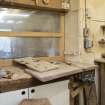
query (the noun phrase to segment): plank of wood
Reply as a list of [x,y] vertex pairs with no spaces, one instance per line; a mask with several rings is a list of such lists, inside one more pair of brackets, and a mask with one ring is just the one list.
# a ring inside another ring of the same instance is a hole
[[49,100],[45,98],[46,99],[31,99],[27,100],[27,99],[22,101],[19,105],[51,105],[50,101]]
[[101,59],[96,59],[95,62],[98,63],[104,63],[105,65],[105,58],[99,58]]
[[103,97],[105,97],[105,64],[102,63],[100,66],[101,68],[101,72],[100,70],[101,74],[101,82],[100,80],[101,84],[101,105],[104,105],[105,103],[105,101]]
[[35,71],[42,72],[44,72],[57,69],[58,67],[59,69],[59,66],[55,64],[53,64],[45,60],[37,60],[36,58],[30,57],[26,57],[24,58],[14,59],[14,61],[20,63],[18,64],[22,64],[26,66],[26,67]]
[[39,73],[41,72],[34,71],[30,69],[26,69],[25,71],[30,74],[34,77],[38,79],[43,82],[55,79],[65,76],[68,76],[82,72],[93,70],[96,70],[94,69],[98,66],[94,65],[86,64],[87,65],[83,64],[77,64],[79,63],[69,65],[65,63],[61,63],[57,65],[59,66],[59,68],[55,70],[45,72]]
[[58,38],[62,37],[64,33],[60,33],[46,32],[0,32],[0,36],[4,37],[2,36],[15,37],[33,37],[37,38],[40,37],[44,38],[45,37],[49,37],[53,38],[56,37],[54,38],[58,37]]
[[30,74],[34,77],[38,79],[43,82],[49,81],[55,79],[66,76],[68,76],[78,73],[83,72],[83,69],[82,69],[78,67],[76,67],[72,65],[70,66],[64,63],[60,63],[59,65],[58,63],[59,68],[55,70],[45,72],[39,73],[41,72],[34,71],[30,69],[26,69],[25,71]]
[[77,62],[70,62],[66,64],[71,65],[84,69],[86,72],[86,70],[90,70],[98,68],[98,66],[94,64],[85,63]]

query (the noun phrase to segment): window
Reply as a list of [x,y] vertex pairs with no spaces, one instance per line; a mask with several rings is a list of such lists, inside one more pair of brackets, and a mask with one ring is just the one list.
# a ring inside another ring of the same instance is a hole
[[58,51],[60,51],[59,48],[59,38],[25,38],[9,37],[1,37],[0,40],[0,58],[11,58],[26,57],[30,56],[39,57],[48,57],[59,56],[60,52]]
[[7,31],[12,32],[60,32],[60,14],[56,13],[48,12],[38,11],[40,10],[32,11],[28,11],[24,10],[14,9],[1,8],[0,11],[0,29],[1,33],[3,30],[3,32],[5,31],[9,32]]
[[64,47],[64,15],[60,13],[52,12],[50,12],[35,10],[36,11],[30,10],[10,9],[8,8],[0,8],[0,48],[0,58],[10,58],[25,57],[30,56],[49,57],[63,57]]

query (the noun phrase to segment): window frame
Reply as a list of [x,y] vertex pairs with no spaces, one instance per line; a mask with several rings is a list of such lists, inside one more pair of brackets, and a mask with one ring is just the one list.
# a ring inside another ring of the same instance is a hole
[[[59,33],[51,32],[0,32],[0,37],[28,37],[39,38],[37,37],[44,38],[48,38],[46,37],[53,38],[60,38],[59,44],[60,54],[59,56],[49,57],[39,57],[40,59],[44,59],[48,60],[52,59],[53,60],[57,60],[64,61],[64,45],[65,47],[64,43],[64,39],[65,33],[64,28],[64,24],[65,20],[64,22],[65,18],[64,20],[65,16],[64,13],[60,13],[60,32]],[[2,59],[0,59],[0,65],[2,66],[7,65],[11,65],[12,64],[11,60],[7,60],[6,58],[6,60]],[[6,62],[10,61],[9,62],[9,63]]]

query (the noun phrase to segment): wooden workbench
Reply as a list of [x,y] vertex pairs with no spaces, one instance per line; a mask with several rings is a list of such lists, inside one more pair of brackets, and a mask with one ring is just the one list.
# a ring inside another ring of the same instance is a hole
[[34,86],[36,86],[49,83],[52,82],[63,80],[68,79],[68,77],[63,77],[61,80],[61,78],[53,80],[48,82],[44,82],[44,83],[35,78],[34,78],[30,75],[24,72],[24,69],[12,66],[11,66],[4,68],[12,72],[13,74],[14,72],[14,76],[10,79],[4,79],[6,78],[0,79],[0,91],[1,93],[10,91],[22,89],[27,88]]
[[[71,69],[67,75],[62,75],[59,77],[57,79],[55,75],[55,79],[53,76],[52,80],[47,81],[43,82],[35,78],[34,78],[30,75],[24,72],[24,69],[19,67],[18,65],[18,67],[14,66],[9,66],[4,68],[7,69],[7,70],[12,72],[13,73],[14,73],[13,77],[10,79],[0,79],[0,92],[5,92],[15,90],[26,88],[34,86],[36,86],[44,84],[52,83],[58,81],[66,80],[70,78],[70,76],[83,72],[89,71],[92,70],[96,70],[94,69],[98,66],[92,65],[84,65],[84,68],[83,65],[77,64],[77,65],[75,64],[71,65],[75,67],[73,68],[79,68],[77,69]],[[70,64],[69,66],[71,66]]]

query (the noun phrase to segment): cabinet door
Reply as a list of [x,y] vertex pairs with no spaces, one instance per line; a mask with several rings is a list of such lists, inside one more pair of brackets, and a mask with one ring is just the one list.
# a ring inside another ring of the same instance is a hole
[[58,82],[49,84],[43,85],[37,87],[33,87],[29,89],[29,98],[48,98],[52,104],[53,105],[69,105],[69,95],[68,82],[70,81],[61,81],[63,82]]
[[0,93],[0,105],[19,105],[20,102],[24,99],[28,99],[28,89],[21,89],[23,90],[11,91],[13,92]]

